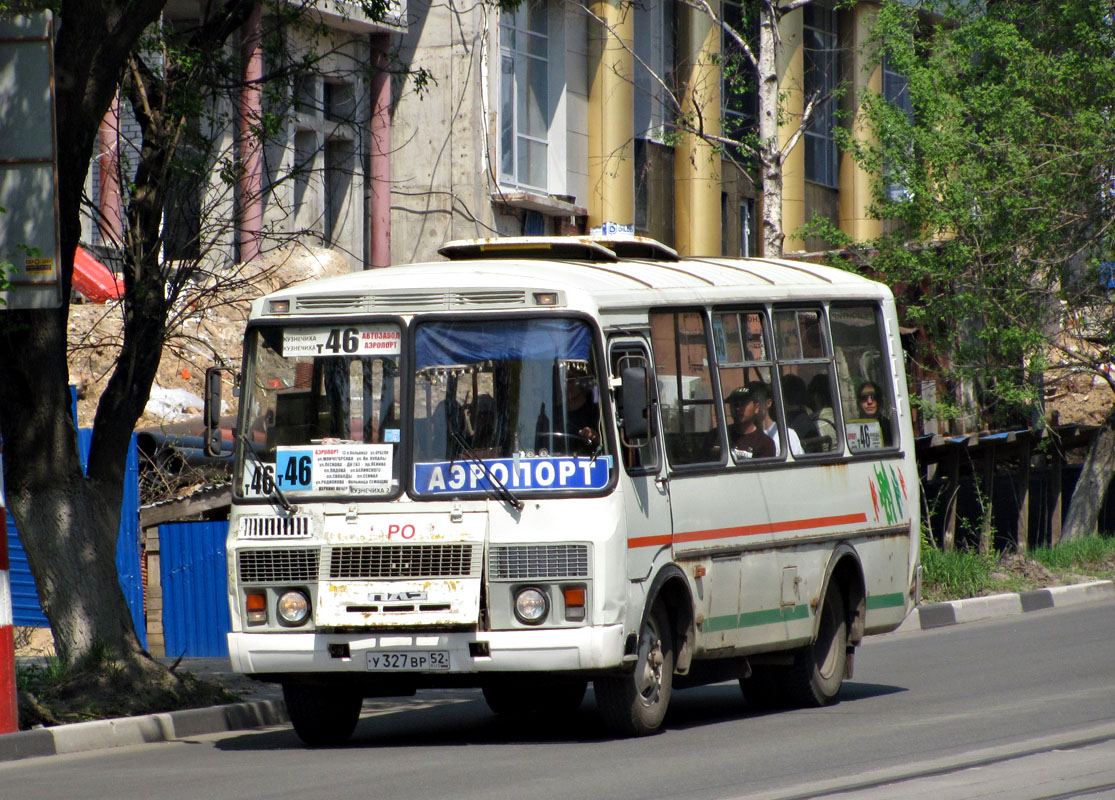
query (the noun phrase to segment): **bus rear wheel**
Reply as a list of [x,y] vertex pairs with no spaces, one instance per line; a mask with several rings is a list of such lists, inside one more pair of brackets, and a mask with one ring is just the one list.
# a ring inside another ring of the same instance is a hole
[[787,669],[782,688],[788,702],[798,707],[819,707],[835,702],[843,681],[846,664],[848,643],[847,636],[847,621],[842,591],[837,583],[833,582],[828,588],[821,609],[817,636],[812,644],[796,652],[791,666]]
[[289,716],[295,731],[304,744],[310,747],[325,747],[342,745],[349,740],[359,719],[363,698],[357,693],[349,689],[305,684],[283,683],[283,694]]
[[636,664],[631,673],[614,677],[598,678],[593,682],[597,703],[605,723],[612,732],[620,736],[641,736],[655,733],[663,721],[670,699],[675,656],[669,619],[663,607],[657,604],[644,621],[639,638]]

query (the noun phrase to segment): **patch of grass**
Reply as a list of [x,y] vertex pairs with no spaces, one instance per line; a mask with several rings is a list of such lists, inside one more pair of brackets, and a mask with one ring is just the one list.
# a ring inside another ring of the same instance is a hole
[[35,694],[40,694],[57,689],[66,679],[68,675],[68,670],[60,659],[54,656],[49,656],[34,662],[16,663],[16,682],[18,690]]
[[965,551],[944,552],[932,546],[923,544],[921,555],[923,570],[923,597],[928,602],[937,602],[942,600],[978,596],[989,584],[991,575],[997,560],[997,556]]
[[1106,535],[1095,537],[1091,537],[1061,544],[1053,548],[1035,548],[1029,555],[1050,570],[1063,570],[1082,571],[1099,578],[1110,578],[1115,576],[1115,536]]
[[923,539],[921,553],[923,572],[923,602],[935,602],[1007,592],[1013,592],[1100,579],[1115,579],[1115,536],[1105,535],[1066,543],[1051,547],[1036,548],[1025,556],[994,552],[987,554],[964,550],[946,553]]

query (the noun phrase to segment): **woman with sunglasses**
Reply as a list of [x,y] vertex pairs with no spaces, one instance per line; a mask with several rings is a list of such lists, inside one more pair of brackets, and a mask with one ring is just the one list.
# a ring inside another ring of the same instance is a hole
[[883,446],[889,446],[891,441],[889,421],[883,413],[881,404],[882,394],[877,383],[869,380],[861,384],[857,394],[857,398],[860,414],[860,418],[865,419],[877,420],[879,423]]

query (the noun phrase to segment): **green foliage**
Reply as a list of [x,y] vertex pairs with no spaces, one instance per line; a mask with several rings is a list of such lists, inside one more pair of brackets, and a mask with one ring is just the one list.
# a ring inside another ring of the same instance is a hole
[[[872,243],[871,268],[901,293],[908,325],[923,329],[932,349],[916,354],[950,379],[974,381],[986,424],[1001,425],[1028,419],[1040,400],[1036,377],[1049,367],[1044,355],[1064,326],[1061,310],[1085,309],[1091,329],[1105,331],[1098,346],[1110,349],[1111,311],[1092,279],[1097,261],[1112,251],[1111,220],[1115,213],[1111,184],[1115,158],[1110,118],[1115,102],[1115,29],[1107,0],[1036,0],[1030,3],[929,2],[916,9],[897,0],[884,0],[873,36],[890,69],[908,79],[912,116],[875,94],[862,99],[876,140],[855,142],[845,133],[842,144],[862,166],[877,177],[871,214],[884,222],[885,234]],[[1091,369],[1111,360],[1109,352],[1064,350],[1063,358],[1084,358]]]
[[1115,571],[1115,536],[1093,536],[1064,543],[1052,548],[1036,548],[1030,554],[1031,558],[1050,569],[1083,571],[1087,574],[1099,577],[1110,577]]
[[979,596],[987,586],[996,561],[996,555],[964,551],[945,552],[923,541],[921,560],[923,571],[923,583],[926,599],[933,600],[952,599]]
[[16,684],[19,691],[39,695],[55,690],[63,684],[69,675],[69,671],[63,661],[55,656],[50,656],[34,662],[17,662],[16,669]]

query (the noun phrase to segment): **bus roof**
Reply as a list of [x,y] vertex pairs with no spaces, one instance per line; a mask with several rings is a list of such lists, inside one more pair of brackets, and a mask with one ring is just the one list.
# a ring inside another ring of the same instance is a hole
[[[397,313],[523,309],[548,305],[586,310],[629,310],[648,306],[834,298],[890,298],[886,286],[842,269],[783,259],[707,257],[679,257],[670,248],[643,237],[522,237],[451,242],[440,251],[452,260],[399,265],[293,285],[254,302],[252,318],[292,314]],[[554,302],[543,296],[555,295]]]

